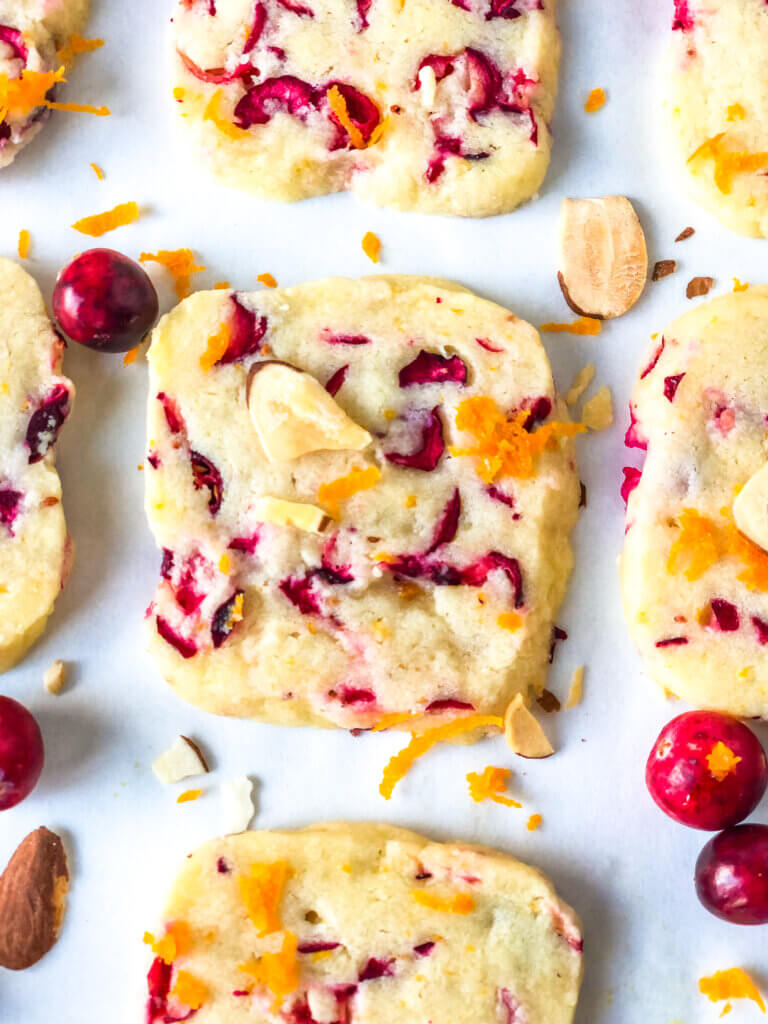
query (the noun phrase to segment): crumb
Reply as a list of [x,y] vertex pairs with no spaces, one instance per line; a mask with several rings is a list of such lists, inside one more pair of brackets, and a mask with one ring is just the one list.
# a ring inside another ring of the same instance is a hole
[[60,660],[56,660],[45,672],[43,678],[43,684],[46,691],[53,695],[57,695],[61,693],[66,684],[66,672],[64,663]]
[[691,279],[686,289],[686,295],[688,299],[707,295],[715,283],[713,277],[700,276]]
[[676,260],[667,259],[658,261],[654,265],[651,277],[652,281],[657,281],[675,272],[677,268],[677,264]]

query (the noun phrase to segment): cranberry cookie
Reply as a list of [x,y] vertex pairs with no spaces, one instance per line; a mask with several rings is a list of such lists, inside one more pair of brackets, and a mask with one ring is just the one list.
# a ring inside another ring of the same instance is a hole
[[357,281],[333,279],[293,288],[247,293],[216,291],[192,295],[159,323],[151,342],[146,504],[151,530],[163,551],[160,584],[148,613],[150,643],[163,675],[183,697],[208,710],[283,723],[369,728],[387,714],[502,713],[514,694],[544,687],[553,622],[572,564],[568,533],[576,519],[579,491],[569,424],[554,391],[548,359],[532,326],[454,284],[423,278],[373,277]]
[[247,832],[210,842],[186,859],[166,909],[163,932],[144,936],[157,954],[149,974],[148,1024],[184,1019],[191,1012],[198,1024],[322,1024],[353,1020],[362,1024],[417,1024],[569,1024],[574,1017],[582,971],[582,940],[578,919],[541,873],[495,850],[475,846],[438,844],[409,831],[382,825],[333,823],[293,832]]
[[32,278],[15,263],[0,259],[0,336],[4,341],[0,350],[0,528],[0,672],[12,667],[41,634],[56,598],[63,585],[71,563],[71,542],[68,538],[61,501],[61,484],[54,465],[54,447],[60,428],[69,414],[74,394],[72,382],[60,375],[63,345],[48,319],[40,292]]
[[222,0],[179,0],[174,17],[178,109],[220,181],[268,198],[291,200],[348,189],[383,205],[432,213],[483,216],[510,211],[537,191],[547,170],[551,145],[550,123],[556,94],[560,45],[555,18],[555,0]]

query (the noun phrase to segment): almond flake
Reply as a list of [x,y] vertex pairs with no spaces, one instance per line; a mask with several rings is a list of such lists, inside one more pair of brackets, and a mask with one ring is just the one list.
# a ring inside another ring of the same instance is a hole
[[159,780],[167,785],[187,778],[207,773],[209,769],[205,759],[198,746],[190,738],[183,736],[179,736],[170,748],[158,757],[152,764],[152,771]]

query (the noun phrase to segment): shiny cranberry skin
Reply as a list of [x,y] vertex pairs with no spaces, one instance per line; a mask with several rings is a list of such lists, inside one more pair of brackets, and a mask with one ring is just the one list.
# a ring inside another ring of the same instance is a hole
[[157,293],[149,277],[139,264],[120,253],[110,249],[98,248],[83,252],[62,270],[54,287],[52,305],[54,318],[62,332],[69,338],[95,350],[107,352],[125,352],[137,346],[156,321],[159,307]]
[[20,703],[8,697],[0,696],[0,811],[11,808],[26,798],[36,785],[42,771],[44,760],[43,739],[38,725],[32,714]]
[[697,894],[704,907],[717,917],[734,924],[753,925],[768,923],[768,825],[747,824],[729,828],[711,839],[702,850],[696,863],[695,880]]
[[[768,784],[768,760],[757,738],[743,723],[727,715],[706,711],[692,711],[680,715],[667,724],[661,732],[649,756],[646,768],[646,784],[651,795],[660,808],[676,821],[693,828],[716,831],[739,823],[755,809]],[[727,772],[717,771],[717,762],[711,763],[708,759],[719,743],[727,748],[726,757],[732,763]]]

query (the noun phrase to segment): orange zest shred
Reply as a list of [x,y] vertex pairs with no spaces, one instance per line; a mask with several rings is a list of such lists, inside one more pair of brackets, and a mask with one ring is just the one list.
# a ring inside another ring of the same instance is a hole
[[225,290],[230,288],[230,282],[226,281],[217,282],[214,286],[214,290]]
[[271,273],[265,272],[257,276],[257,281],[267,287],[272,288],[277,287],[277,282],[275,278]]
[[729,508],[723,507],[720,511],[725,521],[721,524],[691,508],[683,508],[676,519],[680,532],[671,547],[667,563],[667,571],[675,575],[681,572],[691,581],[697,580],[723,557],[730,555],[742,563],[743,569],[736,577],[749,589],[768,593],[768,554],[742,534],[736,526]]
[[105,106],[96,107],[92,105],[67,102],[59,102],[47,101],[45,105],[50,109],[68,112],[83,113],[87,113],[101,117],[110,116],[111,112],[109,108]]
[[473,897],[466,893],[458,893],[450,898],[442,898],[428,891],[416,889],[411,891],[412,898],[419,904],[429,909],[444,913],[450,913],[460,915],[466,915],[472,912],[475,906]]
[[29,254],[31,242],[31,236],[29,231],[25,229],[22,229],[19,234],[18,241],[18,254],[21,259],[26,259]]
[[92,162],[90,165],[91,168],[99,180],[102,181],[105,179],[105,174],[102,168],[97,164]]
[[730,123],[735,120],[740,120],[745,118],[746,112],[742,104],[737,102],[738,103],[730,104],[727,108],[727,119]]
[[440,742],[452,739],[461,734],[475,729],[491,727],[503,729],[504,721],[500,716],[485,716],[472,714],[448,722],[425,731],[418,735],[413,735],[408,745],[392,757],[384,769],[379,791],[386,800],[390,799],[396,785],[407,773],[413,763]]
[[350,117],[346,100],[338,87],[334,85],[328,89],[326,93],[329,105],[341,125],[348,134],[352,147],[356,149],[363,149],[372,144],[373,138],[366,142],[365,138],[359,128]]
[[259,937],[281,930],[280,905],[286,881],[293,875],[293,870],[286,861],[277,861],[272,863],[252,862],[249,875],[243,875],[238,878],[238,884],[241,896],[246,908],[248,917],[257,930]]
[[243,620],[244,614],[243,610],[244,602],[244,597],[242,593],[238,593],[233,602],[226,624],[226,630],[229,631],[239,622]]
[[64,45],[58,52],[58,58],[65,64],[71,63],[74,57],[83,53],[92,52],[104,46],[104,40],[99,38],[86,39],[74,32]]
[[378,263],[382,246],[381,241],[375,233],[369,231],[364,234],[361,244],[363,251],[368,258],[374,263]]
[[533,831],[537,830],[540,826],[542,822],[542,815],[538,813],[535,813],[528,818],[526,825],[527,831]]
[[180,804],[197,800],[202,794],[202,789],[190,789],[181,793],[177,798],[177,803]]
[[160,957],[168,965],[174,962],[178,957],[186,954],[191,949],[191,933],[190,926],[184,921],[176,921],[167,926],[164,936],[157,940],[149,931],[144,933],[144,943],[149,945],[155,955]]
[[539,330],[550,333],[567,333],[584,336],[594,336],[600,334],[602,327],[602,322],[598,319],[582,316],[572,322],[549,322],[539,325]]
[[591,90],[584,105],[585,112],[589,113],[593,113],[601,109],[604,105],[606,101],[606,95],[603,88],[599,87]]
[[535,475],[536,460],[543,451],[552,446],[557,438],[572,437],[586,430],[583,424],[552,422],[543,425],[536,431],[529,432],[524,428],[530,415],[530,410],[521,410],[508,419],[492,398],[487,396],[475,396],[460,402],[455,419],[457,429],[472,434],[477,443],[471,447],[463,448],[448,446],[451,456],[468,456],[477,458],[476,473],[486,483],[491,483],[499,476],[511,476],[519,478],[529,478]]
[[292,933],[286,931],[281,949],[275,953],[264,953],[257,959],[253,959],[238,965],[238,970],[250,975],[259,985],[268,989],[273,995],[273,1012],[278,1012],[285,998],[298,988],[297,951],[297,937]]
[[742,998],[751,999],[764,1014],[766,1007],[762,997],[755,984],[750,977],[742,968],[735,967],[730,969],[716,972],[711,976],[699,978],[699,991],[713,1002]]
[[733,151],[729,151],[724,148],[723,142],[726,132],[721,132],[701,144],[688,159],[689,164],[699,159],[711,158],[714,163],[714,182],[719,191],[724,194],[731,194],[733,187],[733,179],[737,174],[754,173],[765,170],[768,166],[768,152],[758,152],[754,153]]
[[371,729],[374,732],[380,732],[408,722],[414,723],[423,717],[421,714],[403,713],[392,713],[383,715]]
[[379,481],[381,474],[380,470],[375,466],[370,466],[365,468],[355,467],[346,475],[328,483],[320,485],[318,489],[318,501],[328,507],[335,519],[339,517],[340,503],[358,493],[373,488]]
[[127,203],[119,204],[109,211],[80,219],[70,226],[77,231],[91,237],[99,237],[117,228],[133,223],[139,218],[140,212],[136,202],[132,201]]
[[197,1010],[201,1008],[209,994],[206,985],[189,972],[183,970],[179,970],[172,990],[169,994],[191,1010]]
[[225,321],[220,324],[217,331],[210,335],[207,340],[207,345],[206,349],[200,357],[200,365],[203,371],[208,373],[212,368],[225,354],[229,345],[231,338],[231,328],[229,322]]
[[505,806],[519,808],[523,805],[503,794],[511,774],[511,770],[488,765],[482,773],[470,772],[466,775],[470,797],[476,802],[482,802],[487,799]]
[[130,365],[136,361],[139,353],[140,346],[136,346],[136,347],[126,352],[123,358],[123,363],[126,367]]
[[516,612],[512,611],[508,611],[500,614],[497,618],[497,625],[501,628],[511,632],[515,632],[522,626],[523,620],[521,616]]
[[44,72],[24,69],[19,77],[13,78],[4,73],[0,75],[0,121],[10,114],[23,116],[40,107],[46,107],[50,109],[92,113],[102,116],[110,115],[110,108],[70,103],[60,103],[49,100],[47,96],[56,84],[66,81],[64,65],[57,70]]
[[733,751],[723,741],[718,741],[713,747],[711,752],[706,757],[709,770],[713,777],[719,782],[723,781],[727,776],[733,772],[742,759],[740,756],[735,755]]
[[750,287],[748,282],[741,282],[737,277],[733,277],[733,292],[737,293],[746,291]]
[[228,554],[225,550],[221,556],[218,565],[219,571],[223,574],[228,574],[230,567],[230,559]]
[[160,250],[156,253],[141,252],[140,262],[156,262],[165,267],[174,278],[177,296],[181,301],[191,293],[191,276],[204,271],[206,267],[197,264],[193,251],[188,248],[182,248],[175,250]]
[[212,122],[218,130],[228,137],[234,140],[240,140],[250,138],[249,132],[237,126],[230,121],[226,120],[220,111],[220,104],[224,94],[220,88],[211,97],[203,112],[203,120]]

